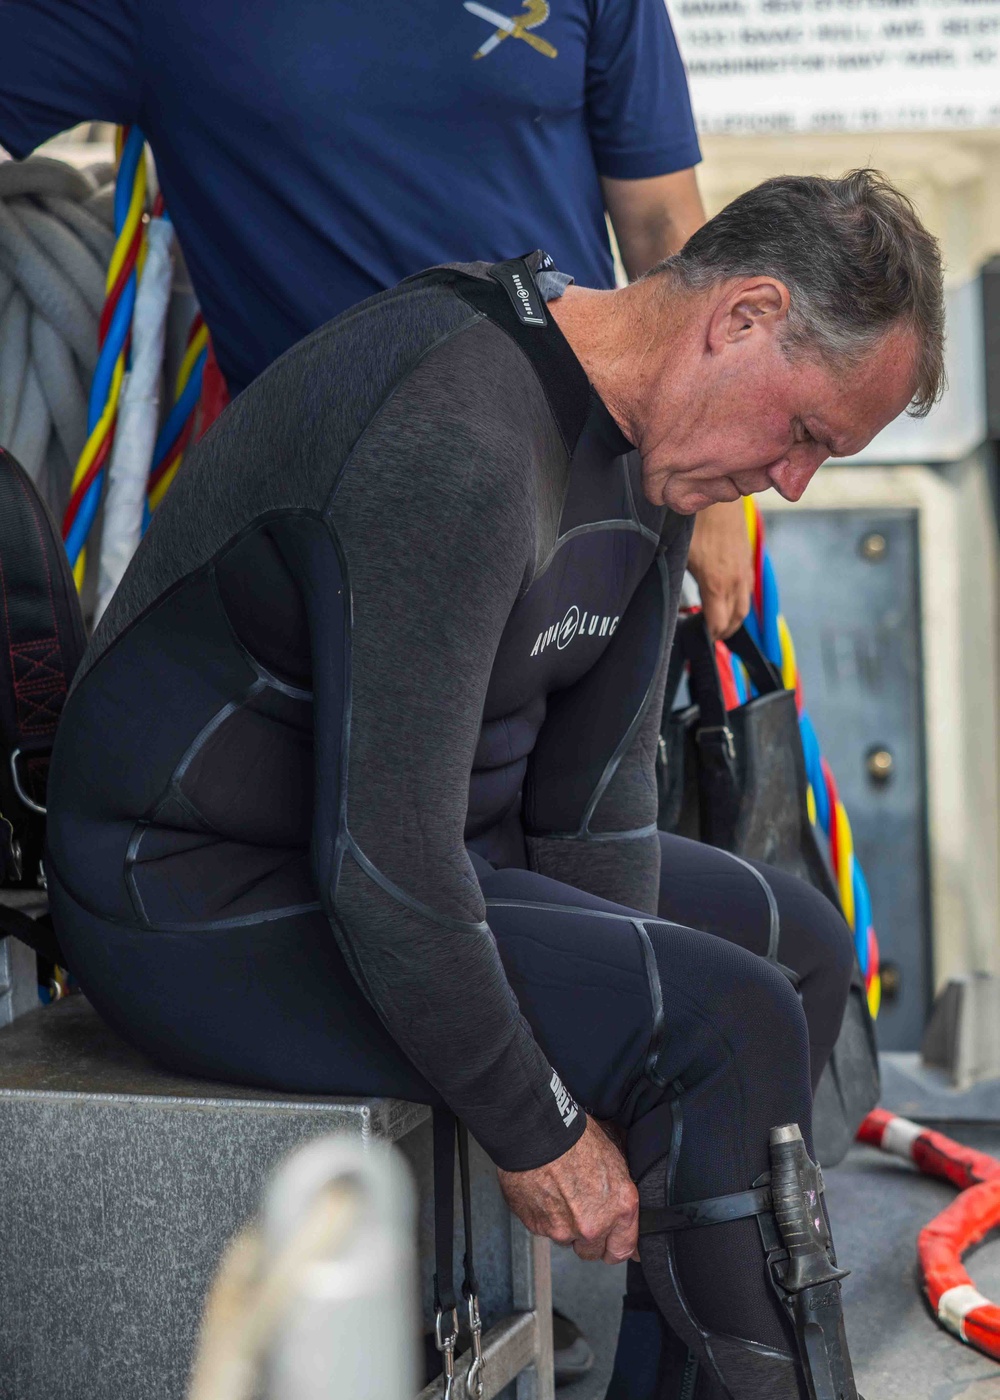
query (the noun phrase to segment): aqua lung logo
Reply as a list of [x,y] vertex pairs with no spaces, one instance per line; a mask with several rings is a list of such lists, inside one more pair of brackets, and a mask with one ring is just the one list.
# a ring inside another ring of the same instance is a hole
[[504,288],[522,324],[541,327],[548,325],[543,303],[530,273],[523,259],[512,263],[498,264],[489,270],[489,275]]
[[521,303],[523,309],[522,320],[540,323],[544,323],[544,318],[538,314],[540,308],[536,308],[532,292],[518,273],[515,270],[512,274],[512,281],[516,296]]
[[558,650],[563,650],[579,637],[595,637],[604,638],[614,635],[620,620],[619,616],[601,615],[595,613],[581,612],[577,605],[571,605],[560,623],[553,624],[546,630],[539,633],[530,656],[537,656],[554,644]]
[[578,1106],[566,1089],[557,1073],[553,1071],[550,1083],[550,1088],[554,1096],[556,1103],[565,1126],[568,1127],[573,1123],[579,1112]]

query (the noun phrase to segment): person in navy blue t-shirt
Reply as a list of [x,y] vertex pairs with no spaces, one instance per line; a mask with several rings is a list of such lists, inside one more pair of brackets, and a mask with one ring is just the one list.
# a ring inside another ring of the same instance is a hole
[[[582,285],[611,288],[615,279],[604,210],[609,211],[628,274],[637,277],[680,246],[704,218],[693,169],[700,157],[685,76],[663,0],[523,0],[495,0],[498,7],[464,0],[299,0],[281,6],[261,0],[175,0],[169,5],[140,5],[139,0],[0,0],[0,145],[22,158],[44,140],[84,119],[140,124],[155,152],[158,174],[229,389],[234,395],[288,347],[345,308],[430,265],[457,260],[499,260],[541,246]],[[741,508],[738,502],[701,513],[690,558],[714,633],[730,633],[747,613],[752,579]]]
[[[0,0],[0,143],[18,157],[79,120],[140,123],[155,154],[158,173],[228,385],[235,394],[293,343],[345,308],[430,265],[453,260],[499,260],[541,245],[584,286],[614,285],[601,181],[635,181],[690,169],[700,159],[685,76],[662,0],[530,0],[519,12],[515,0],[496,0],[499,10],[460,0],[301,0],[279,5],[266,0],[174,0],[168,5],[143,5],[137,0]],[[512,33],[497,27],[511,10]]]

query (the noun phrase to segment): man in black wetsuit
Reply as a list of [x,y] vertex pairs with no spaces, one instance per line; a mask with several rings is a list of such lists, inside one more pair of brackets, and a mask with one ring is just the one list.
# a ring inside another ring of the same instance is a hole
[[[827,455],[854,453],[903,408],[926,411],[941,382],[941,289],[937,249],[904,200],[869,171],[837,181],[780,179],[742,196],[656,273],[620,292],[578,290],[539,253],[503,264],[433,269],[355,308],[289,351],[237,399],[183,468],[92,641],[65,710],[49,783],[48,880],[60,941],[89,998],[125,1036],[174,1069],[288,1090],[392,1095],[451,1106],[498,1164],[508,1201],[529,1227],[595,1259],[622,1260],[636,1253],[639,1203],[660,1223],[640,1244],[648,1291],[684,1352],[665,1349],[659,1377],[635,1378],[635,1396],[671,1398],[698,1373],[696,1396],[795,1400],[809,1393],[786,1295],[770,1285],[760,1238],[771,1215],[751,1189],[768,1167],[770,1130],[797,1121],[809,1142],[810,1086],[837,1034],[852,958],[846,929],[831,905],[790,878],[657,833],[653,765],[665,670],[693,511],[771,486],[795,500]],[[673,1203],[703,1202],[704,1230],[663,1226]],[[784,971],[763,957],[778,919]],[[612,1122],[625,1152],[597,1125]]]

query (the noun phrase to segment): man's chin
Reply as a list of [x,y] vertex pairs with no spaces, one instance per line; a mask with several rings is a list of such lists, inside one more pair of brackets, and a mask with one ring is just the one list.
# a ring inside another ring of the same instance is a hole
[[692,515],[724,500],[729,501],[732,497],[712,494],[704,490],[699,490],[692,487],[677,486],[670,482],[664,493],[662,505],[681,515]]

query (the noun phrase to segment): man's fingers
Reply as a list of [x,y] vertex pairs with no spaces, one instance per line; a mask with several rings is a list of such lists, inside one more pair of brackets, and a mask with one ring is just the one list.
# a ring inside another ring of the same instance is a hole
[[574,1252],[583,1260],[593,1262],[605,1258],[605,1240],[603,1238],[595,1242],[577,1238],[573,1245]]
[[703,589],[702,594],[702,606],[705,622],[712,640],[716,640],[727,634],[726,630],[730,623],[732,614],[731,600],[723,594]]
[[622,1262],[634,1254],[638,1246],[638,1207],[634,1211],[618,1220],[607,1236],[604,1257],[610,1262]]

